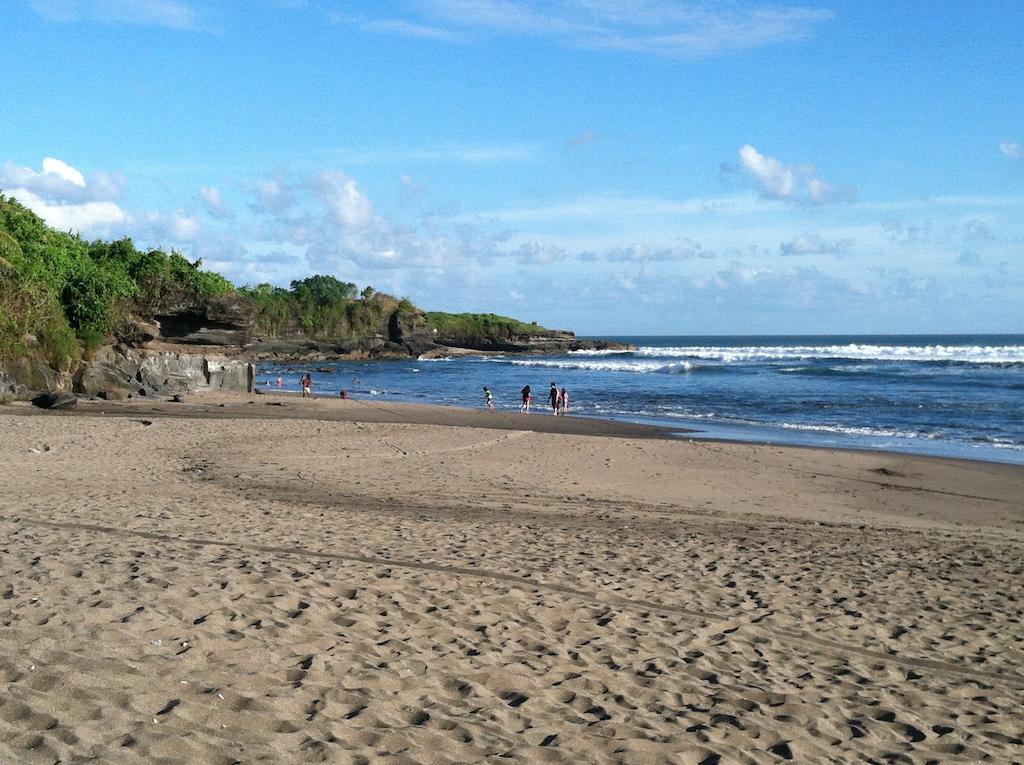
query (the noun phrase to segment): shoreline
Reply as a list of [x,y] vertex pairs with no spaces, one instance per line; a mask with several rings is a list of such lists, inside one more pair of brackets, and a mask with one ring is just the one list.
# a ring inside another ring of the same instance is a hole
[[304,401],[299,392],[287,391],[260,392],[251,394],[212,390],[189,394],[184,403],[175,403],[168,399],[143,398],[115,401],[81,399],[74,409],[51,411],[38,409],[27,402],[19,402],[0,408],[0,418],[4,412],[26,414],[135,416],[142,410],[153,416],[232,418],[318,419],[341,422],[398,423],[531,431],[541,433],[702,442],[712,444],[731,444],[758,447],[873,455],[957,463],[1000,466],[1024,472],[1024,463],[955,455],[931,454],[880,448],[778,442],[754,437],[728,438],[700,435],[700,429],[650,422],[638,422],[586,415],[552,416],[545,411],[526,414],[508,411],[488,412],[482,408],[323,396]]

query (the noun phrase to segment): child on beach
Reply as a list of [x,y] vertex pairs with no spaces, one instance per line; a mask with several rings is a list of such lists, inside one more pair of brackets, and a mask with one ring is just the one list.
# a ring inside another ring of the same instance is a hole
[[485,399],[485,403],[489,411],[493,412],[495,409],[492,393],[487,386],[484,386],[483,389]]
[[521,392],[522,399],[521,412],[529,413],[532,400],[532,394],[530,385],[526,385]]
[[563,386],[560,392],[559,398],[560,406],[560,415],[567,415],[568,409],[569,394],[564,386]]
[[301,382],[302,388],[302,398],[312,398],[311,390],[312,384],[311,375],[308,373],[306,373]]

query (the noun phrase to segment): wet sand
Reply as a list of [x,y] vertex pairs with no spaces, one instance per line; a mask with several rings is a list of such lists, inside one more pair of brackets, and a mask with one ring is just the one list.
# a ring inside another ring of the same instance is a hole
[[295,397],[205,395],[186,402],[89,403],[69,414],[0,407],[0,627],[0,762],[247,763],[251,762],[538,763],[1013,762],[1024,752],[1024,563],[1024,468],[898,455],[679,440],[660,429],[591,420]]

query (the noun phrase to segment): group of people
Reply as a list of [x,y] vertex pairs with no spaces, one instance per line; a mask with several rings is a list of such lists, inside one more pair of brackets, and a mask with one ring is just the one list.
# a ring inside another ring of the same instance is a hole
[[[560,390],[556,384],[552,381],[548,396],[553,415],[568,415],[569,397],[567,389],[563,386]],[[521,391],[522,403],[520,409],[520,413],[529,413],[532,405],[532,390],[530,385],[526,385]],[[495,411],[493,395],[487,386],[483,386],[485,404],[489,411]]]

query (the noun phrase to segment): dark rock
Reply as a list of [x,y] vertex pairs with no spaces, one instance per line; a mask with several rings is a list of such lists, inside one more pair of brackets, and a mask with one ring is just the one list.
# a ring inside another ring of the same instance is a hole
[[82,365],[75,379],[75,389],[86,396],[97,396],[111,400],[122,398],[130,391],[134,391],[138,385],[138,374],[141,357],[137,352],[123,344],[115,346],[104,346],[97,350],[93,357]]
[[161,328],[159,322],[155,321],[151,322],[138,318],[134,318],[125,323],[118,334],[125,343],[134,346],[142,345],[161,337]]
[[78,398],[75,394],[64,391],[50,391],[41,394],[32,399],[32,404],[40,408],[47,409],[65,409],[77,407]]
[[195,298],[183,298],[167,301],[154,316],[159,325],[161,338],[178,343],[223,346],[242,346],[250,342],[256,323],[256,308],[252,301],[241,295],[230,294],[206,300]]

